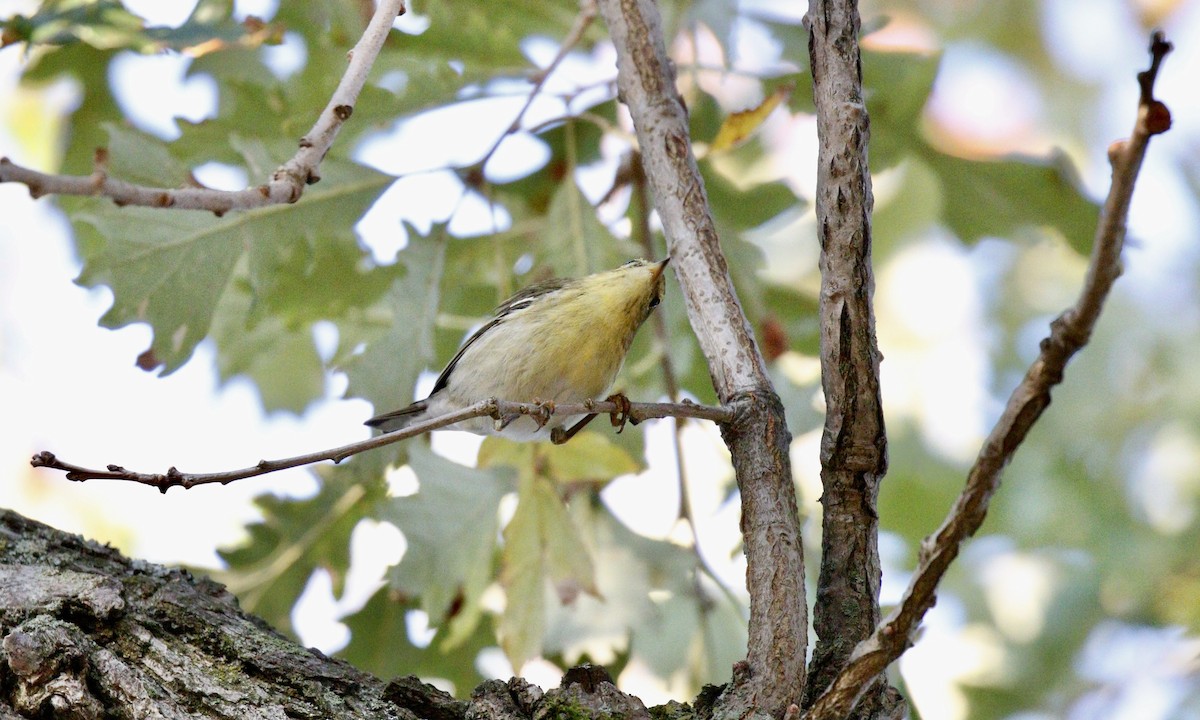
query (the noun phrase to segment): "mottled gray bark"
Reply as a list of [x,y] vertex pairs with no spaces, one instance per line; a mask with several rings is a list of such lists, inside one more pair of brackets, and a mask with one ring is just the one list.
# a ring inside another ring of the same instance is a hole
[[[822,511],[822,554],[818,588],[814,606],[814,628],[818,637],[811,666],[805,700],[809,705],[832,681],[858,643],[870,636],[880,621],[877,496],[888,463],[879,374],[881,357],[876,342],[872,298],[874,282],[871,258],[872,185],[868,165],[869,120],[863,95],[858,37],[860,24],[856,0],[811,0],[808,15],[810,56],[819,141],[816,202],[822,282],[820,299],[822,380],[827,413],[821,445]],[[879,680],[865,694],[852,717],[877,718],[887,685]]]
[[[469,701],[460,701],[410,676],[386,682],[289,640],[238,608],[236,599],[219,584],[186,572],[125,558],[114,550],[0,509],[0,720],[23,718],[66,720],[132,719],[343,720],[361,719],[427,720],[530,720],[571,715],[586,718],[650,718],[641,701],[618,691],[602,668],[575,668],[564,676],[562,687],[545,692],[521,679],[485,682],[476,689]],[[658,717],[696,717],[689,706],[674,703],[655,710]]]
[[782,406],[767,375],[766,365],[733,288],[691,144],[686,110],[676,88],[674,69],[667,55],[658,7],[653,0],[598,0],[617,52],[619,95],[632,115],[645,171],[662,224],[691,325],[707,361],[714,388],[722,403],[735,411],[735,421],[722,426],[722,434],[731,454],[741,496],[743,535],[750,606],[748,653],[716,707],[718,717],[743,717],[754,712],[780,718],[802,695],[808,635],[801,531],[788,451],[790,439]]

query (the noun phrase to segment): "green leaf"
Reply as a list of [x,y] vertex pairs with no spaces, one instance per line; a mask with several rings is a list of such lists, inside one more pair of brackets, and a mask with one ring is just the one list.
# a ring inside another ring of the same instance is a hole
[[869,159],[872,171],[877,172],[893,166],[924,142],[921,126],[922,113],[930,95],[940,62],[940,55],[925,55],[908,52],[863,52],[863,77],[871,126]]
[[761,150],[756,143],[749,143],[699,164],[716,223],[723,243],[727,238],[757,227],[790,209],[803,209],[803,204],[785,183],[779,181],[760,183],[739,184],[730,179],[732,173],[735,177],[756,161],[756,155],[761,155]]
[[154,331],[153,350],[157,359],[166,364],[166,374],[178,369],[191,355],[196,345],[208,334],[217,303],[227,286],[244,248],[239,233],[229,231],[230,224],[214,218],[210,213],[191,211],[164,211],[138,207],[119,209],[99,200],[91,204],[91,210],[76,214],[75,221],[90,225],[102,239],[98,248],[85,249],[84,268],[76,282],[86,287],[109,286],[114,294],[113,306],[100,320],[104,327],[117,328],[137,321],[149,323]]
[[[190,357],[196,345],[208,334],[218,302],[228,287],[239,260],[249,252],[255,257],[250,278],[257,299],[270,296],[279,289],[274,271],[284,264],[280,259],[292,254],[311,252],[312,244],[325,234],[339,231],[344,237],[390,182],[389,177],[363,167],[330,158],[324,163],[324,180],[308,190],[302,200],[292,205],[272,206],[216,217],[204,211],[165,211],[139,207],[119,208],[108,202],[95,200],[75,216],[76,222],[91,225],[103,240],[84,244],[84,268],[77,282],[87,287],[110,286],[114,296],[113,306],[101,319],[102,326],[116,328],[135,322],[149,322],[154,332],[153,348],[156,358],[165,364],[164,374],[175,371]],[[303,267],[305,282],[324,280],[310,262]]]
[[1081,192],[1074,170],[1065,155],[1058,154],[1045,158],[1017,157],[977,160],[956,157],[928,148],[920,156],[941,181],[944,204],[944,221],[963,241],[974,242],[986,236],[1010,236],[1022,227],[1035,226],[1049,227],[1059,232],[1071,247],[1085,255],[1089,252],[1099,215],[1099,208]]
[[507,601],[498,629],[501,645],[513,666],[518,667],[541,652],[546,609],[547,580],[552,582],[561,603],[573,602],[581,591],[596,594],[592,559],[553,484],[547,479],[534,475],[531,467],[521,474],[518,506],[503,535],[505,540],[501,581],[506,591]]
[[498,508],[501,498],[515,488],[509,471],[501,468],[475,469],[459,465],[434,454],[423,445],[413,444],[409,451],[409,462],[420,483],[420,491],[411,496],[391,499],[381,509],[379,518],[394,523],[404,534],[409,546],[400,563],[389,572],[389,584],[407,596],[420,598],[420,606],[429,616],[433,624],[440,625],[454,606],[456,612],[477,615],[479,599],[492,579],[499,526]]
[[693,550],[670,542],[654,540],[634,534],[613,517],[602,504],[581,500],[571,503],[570,515],[595,557],[597,595],[581,595],[573,604],[548,607],[545,652],[561,655],[568,664],[579,662],[585,651],[592,657],[603,657],[605,647],[614,655],[628,650],[662,677],[670,677],[687,667],[689,680],[697,687],[702,683],[727,681],[730,664],[744,657],[746,644],[744,607],[730,602],[729,595],[704,578],[697,578],[697,557]]
[[113,123],[105,123],[103,127],[108,136],[108,171],[110,176],[131,183],[155,187],[179,187],[189,178],[190,172],[188,167],[173,156],[169,145],[146,133]]
[[488,618],[477,625],[472,633],[460,642],[447,644],[445,628],[439,629],[427,646],[414,644],[408,633],[407,616],[413,609],[412,604],[405,602],[393,592],[384,589],[377,592],[360,611],[344,620],[351,632],[351,642],[338,655],[359,668],[382,678],[414,674],[424,680],[443,679],[453,683],[456,696],[468,697],[472,689],[486,679],[477,671],[477,657],[482,649],[495,646],[495,628]]
[[[522,40],[531,35],[542,35],[554,38],[562,38],[571,27],[578,13],[578,6],[575,2],[526,0],[515,0],[500,17],[489,7],[468,2],[417,2],[412,10],[428,17],[430,26],[421,34],[409,39],[404,51],[415,57],[425,56],[461,61],[464,65],[494,68],[528,65],[521,48]],[[593,25],[586,37],[594,40],[601,35],[601,31]]]
[[[376,322],[376,333],[368,339],[366,349],[360,354],[347,359],[345,367],[349,381],[347,395],[368,399],[379,413],[408,405],[411,401],[418,374],[435,360],[433,327],[437,316],[443,279],[447,241],[440,228],[436,237],[423,237],[408,227],[408,244],[399,254],[399,263],[406,273],[393,282],[382,304],[382,322]],[[364,339],[356,333],[342,336],[343,357]]]
[[350,462],[336,467],[323,466],[316,469],[323,483],[313,498],[296,500],[267,495],[260,496],[254,500],[263,517],[263,521],[246,526],[249,541],[236,548],[218,551],[229,570],[216,575],[237,596],[243,609],[262,618],[278,629],[290,630],[291,609],[315,569],[322,568],[330,572],[336,593],[340,593],[345,574],[349,568],[349,537],[359,521],[374,514],[374,507],[386,496],[381,470],[375,462],[360,456]]
[[[408,11],[428,19],[428,27],[418,35],[399,35],[399,42],[388,42],[373,68],[373,76],[386,78],[390,86],[399,86],[392,102],[392,118],[489,94],[488,80],[525,78],[535,70],[521,49],[522,40],[533,35],[554,38],[564,38],[578,14],[578,5],[573,2],[517,0],[510,4],[504,17],[499,17],[487,7],[463,2],[432,2],[411,4]],[[588,44],[603,36],[598,23],[594,23],[582,39]]]
[[[357,41],[365,29],[369,17],[363,14],[363,6],[353,2],[331,2],[327,3],[280,3],[274,20],[285,24],[289,29],[303,34],[308,44],[349,48]],[[340,74],[341,68],[336,70]]]
[[599,219],[594,208],[582,193],[573,179],[567,178],[559,184],[559,188],[553,197],[545,218],[546,227],[552,230],[543,239],[545,252],[549,260],[566,275],[577,277],[617,267],[623,262],[640,254],[630,241],[617,239]]
[[897,533],[907,541],[909,549],[915,551],[923,538],[938,527],[963,486],[966,471],[949,463],[929,451],[922,443],[915,423],[889,420],[889,470],[887,482],[881,485],[878,506],[878,511],[883,529]]
[[[547,466],[546,475],[558,482],[606,481],[620,475],[638,472],[642,466],[622,448],[616,445],[610,437],[600,432],[581,432],[566,444],[549,448],[544,456]],[[609,418],[605,415],[596,418],[594,422],[608,424]],[[634,426],[628,424],[624,431],[634,431]]]
[[46,2],[30,17],[14,15],[3,22],[5,44],[25,42],[35,45],[61,45],[84,44],[103,50],[132,49],[147,53],[170,50],[198,52],[202,45],[205,52],[211,52],[215,45],[239,43],[253,47],[263,42],[278,42],[280,29],[269,26],[258,27],[240,23],[233,19],[227,9],[219,13],[195,11],[187,21],[177,27],[158,26],[146,28],[141,17],[130,12],[117,0],[89,0],[85,2]]
[[[622,448],[616,445],[609,437],[598,432],[584,431],[563,445],[537,447],[527,443],[519,443],[499,437],[487,436],[481,446],[477,461],[480,467],[513,467],[524,473],[537,472],[540,476],[558,483],[606,481],[623,474],[637,472],[643,467]],[[596,418],[595,422],[607,422],[607,415]],[[632,430],[633,426],[627,426],[626,431]]]
[[325,385],[324,367],[315,347],[311,329],[306,325],[290,328],[278,315],[269,315],[253,325],[247,323],[252,301],[248,285],[243,282],[234,282],[224,295],[214,316],[211,334],[218,346],[217,367],[222,384],[237,376],[244,376],[251,380],[259,392],[264,409],[268,412],[283,409],[300,415],[311,403],[323,397]]
[[501,646],[514,668],[520,668],[525,661],[540,654],[545,621],[545,574],[543,546],[538,509],[532,488],[526,489],[537,481],[531,477],[522,481],[522,499],[514,516],[504,531],[504,561],[501,580],[506,592],[506,607],[497,629]]

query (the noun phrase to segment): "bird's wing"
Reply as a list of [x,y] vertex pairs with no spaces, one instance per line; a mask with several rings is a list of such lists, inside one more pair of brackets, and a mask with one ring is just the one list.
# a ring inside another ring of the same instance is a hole
[[495,317],[481,327],[466,340],[443,370],[435,382],[431,395],[446,387],[452,372],[468,348],[480,338],[501,323],[511,314],[527,307],[539,298],[563,288],[570,281],[560,278],[553,278],[524,288],[505,301],[495,309]]
[[564,288],[571,280],[563,278],[550,278],[550,279],[531,285],[519,291],[499,305],[494,312],[498,320],[513,312],[527,307],[540,297]]

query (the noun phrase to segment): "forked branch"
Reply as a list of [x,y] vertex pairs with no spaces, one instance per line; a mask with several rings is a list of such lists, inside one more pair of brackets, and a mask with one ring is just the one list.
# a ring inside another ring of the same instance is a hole
[[7,158],[0,158],[0,182],[19,182],[25,184],[35,198],[50,194],[109,197],[118,205],[133,205],[162,208],[205,210],[220,216],[229,211],[296,202],[301,196],[305,187],[320,181],[319,167],[345,121],[350,117],[372,66],[390,32],[394,19],[405,12],[404,0],[381,0],[364,33],[350,53],[346,70],[338,86],[312,128],[300,141],[297,153],[277,169],[266,184],[237,191],[225,191],[202,187],[158,188],[136,185],[108,176],[107,153],[101,150],[96,151],[93,174],[85,176],[73,176],[46,174],[15,164]]
[[1089,341],[1106,298],[1121,271],[1120,258],[1125,239],[1126,221],[1135,182],[1151,137],[1170,128],[1170,114],[1165,105],[1153,98],[1153,87],[1162,61],[1172,48],[1160,32],[1154,34],[1150,47],[1151,68],[1138,76],[1141,91],[1137,119],[1130,139],[1111,145],[1112,182],[1095,237],[1089,267],[1078,301],[1052,323],[1049,336],[1042,341],[1040,353],[1012,394],[998,422],[986,440],[968,476],[965,486],[939,530],[922,542],[917,569],[901,602],[870,636],[856,647],[849,661],[803,716],[808,720],[830,720],[846,717],[869,682],[912,645],[912,638],[926,612],[934,605],[937,586],[965,540],[976,532],[984,520],[990,499],[999,485],[1001,474],[1035,422],[1049,405],[1051,388],[1061,382],[1067,361]]

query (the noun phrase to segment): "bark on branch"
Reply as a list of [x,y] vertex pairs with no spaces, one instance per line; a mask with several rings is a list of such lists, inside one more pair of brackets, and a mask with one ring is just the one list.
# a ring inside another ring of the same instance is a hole
[[985,518],[990,499],[1000,484],[1001,474],[1035,422],[1051,402],[1051,389],[1062,381],[1066,362],[1088,342],[1106,299],[1121,270],[1120,257],[1125,238],[1126,223],[1133,190],[1150,138],[1170,128],[1170,113],[1164,104],[1153,98],[1153,85],[1162,61],[1172,48],[1161,33],[1155,33],[1150,46],[1151,68],[1137,76],[1142,91],[1132,136],[1111,146],[1112,182],[1096,233],[1087,274],[1077,303],[1052,322],[1049,336],[1041,342],[1041,352],[1015,390],[969,472],[965,487],[940,528],[923,541],[919,554],[918,567],[900,603],[869,637],[855,648],[847,664],[806,713],[806,720],[832,720],[846,717],[871,681],[912,644],[913,636],[926,612],[934,605],[937,586],[965,540],[978,530]]
[[[386,682],[289,640],[238,608],[236,599],[222,586],[183,571],[126,559],[113,550],[0,509],[0,718],[54,718],[58,720],[99,720],[103,718],[262,720],[467,720],[526,720],[564,716],[650,720],[643,702],[616,689],[604,668],[582,667],[566,672],[560,687],[546,692],[522,679],[487,681],[475,689],[468,701],[460,701],[410,676]],[[656,718],[697,718],[688,706],[675,703],[655,709]]]
[[[888,463],[879,373],[881,357],[877,346],[872,301],[874,282],[871,258],[872,185],[868,165],[869,120],[863,94],[859,44],[860,21],[856,0],[811,0],[807,17],[811,68],[819,143],[817,188],[815,201],[820,245],[821,292],[819,301],[821,366],[826,415],[820,450],[822,489],[822,559],[813,617],[817,638],[805,699],[810,703],[841,669],[856,644],[868,637],[880,620],[877,496]],[[873,683],[870,702],[864,702],[854,716],[868,718],[878,715],[887,683]]]
[[789,434],[781,405],[767,376],[765,364],[733,288],[690,141],[686,110],[677,90],[673,67],[667,55],[658,7],[653,0],[599,0],[599,9],[607,24],[617,52],[619,96],[631,112],[647,178],[664,227],[673,268],[679,278],[689,319],[708,363],[709,372],[721,403],[735,410],[735,422],[722,428],[730,450],[741,495],[744,546],[748,564],[747,579],[751,601],[747,661],[734,670],[734,680],[718,703],[717,714],[740,717],[756,711],[779,717],[802,696],[807,638],[807,616],[800,526],[788,454]]

